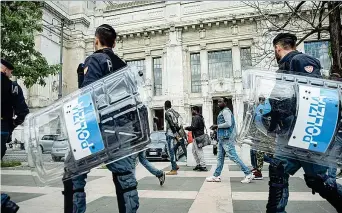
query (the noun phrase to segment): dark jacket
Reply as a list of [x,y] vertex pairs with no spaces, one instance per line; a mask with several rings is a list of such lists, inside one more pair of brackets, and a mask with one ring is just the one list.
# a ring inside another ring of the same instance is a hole
[[192,117],[192,121],[191,126],[186,127],[185,129],[192,132],[194,138],[198,137],[204,134],[204,130],[205,126],[203,116],[199,114],[196,115]]
[[[8,131],[10,134],[14,129],[15,127],[23,123],[27,114],[30,112],[24,98],[22,89],[16,82],[12,82],[4,73],[1,73],[1,122],[2,126],[1,131]],[[16,119],[13,119],[14,115],[17,115]]]
[[303,75],[320,78],[322,77],[320,70],[321,70],[321,65],[319,60],[313,57],[303,53],[296,51],[292,51],[283,57],[279,62],[279,68],[278,72],[291,72],[291,74]]
[[[265,117],[270,116],[272,118],[269,125],[268,131],[272,132],[276,130],[278,125],[283,133],[288,131],[292,124],[295,114],[297,110],[297,100],[293,95],[283,96],[291,93],[288,92],[284,94],[283,92],[286,88],[288,90],[292,88],[286,86],[283,84],[276,84],[274,87],[270,96],[270,103],[272,109],[279,109],[277,110],[273,110],[269,113],[264,115]],[[279,68],[278,72],[290,73],[291,74],[308,76],[309,77],[322,78],[322,75],[320,71],[321,67],[320,61],[308,55],[301,53],[297,51],[292,51],[283,57],[279,62]]]
[[96,81],[100,79],[108,74],[112,72],[114,72],[126,66],[127,64],[116,55],[114,53],[111,48],[104,48],[106,49],[102,49],[95,52],[86,59],[84,65],[84,73],[85,71],[84,80],[81,87],[83,87]]

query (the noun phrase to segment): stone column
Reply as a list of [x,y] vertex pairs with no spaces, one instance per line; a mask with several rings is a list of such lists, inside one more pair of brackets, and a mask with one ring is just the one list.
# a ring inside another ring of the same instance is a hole
[[212,106],[211,97],[209,94],[209,82],[208,63],[208,53],[206,49],[206,44],[200,44],[200,53],[201,73],[201,87],[203,99],[202,112],[207,128],[211,126],[213,121],[212,116]]
[[166,79],[167,83],[167,98],[171,100],[174,108],[180,113],[182,117],[186,116],[184,109],[184,99],[183,94],[184,96],[183,69],[183,52],[181,36],[182,32],[180,28],[176,28],[171,24],[169,32],[169,39],[167,43],[166,49],[167,53],[166,62],[167,64],[165,72],[167,77]]
[[[145,50],[145,70],[146,68],[145,77],[145,82],[146,88],[145,88],[147,92],[149,97],[153,97],[153,89],[152,82],[153,77],[152,64],[152,60],[151,51],[149,50]],[[149,126],[151,131],[153,130],[153,114],[151,106],[149,106],[148,115],[149,122]],[[151,104],[153,103],[148,103]]]
[[233,76],[236,77],[240,77],[241,75],[241,64],[240,49],[238,40],[233,40],[232,43],[233,45],[232,50],[232,54],[233,70]]
[[69,43],[69,48],[64,52],[63,75],[63,80],[66,84],[66,88],[63,92],[63,96],[75,91],[78,89],[78,80],[76,71],[79,64],[79,63],[83,63],[85,59],[85,42],[81,35],[78,36],[78,38],[73,41]]
[[[243,89],[242,80],[241,75],[242,77],[241,64],[240,49],[238,40],[233,40],[232,43],[233,44],[232,51],[233,70],[234,86],[233,104],[234,110],[234,114],[236,125],[236,127],[239,134],[240,131],[242,126],[243,120],[243,113],[244,108],[243,103]],[[240,156],[242,160],[246,163],[250,163],[250,147],[251,146],[243,144],[240,150],[241,150]]]
[[208,53],[207,49],[206,44],[200,44],[200,50],[201,72],[201,87],[203,100],[202,109],[202,114],[204,118],[205,123],[208,129],[212,123],[212,107],[210,103],[209,90],[209,82],[208,63]]

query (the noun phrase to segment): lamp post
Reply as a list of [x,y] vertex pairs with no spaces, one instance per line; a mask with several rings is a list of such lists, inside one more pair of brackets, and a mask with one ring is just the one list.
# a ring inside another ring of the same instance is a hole
[[63,77],[62,73],[63,63],[63,39],[64,39],[63,35],[64,23],[64,19],[62,19],[61,22],[61,34],[60,51],[60,65],[59,80],[58,97],[59,100],[62,96],[62,92],[63,84],[62,86],[63,81],[62,77]]

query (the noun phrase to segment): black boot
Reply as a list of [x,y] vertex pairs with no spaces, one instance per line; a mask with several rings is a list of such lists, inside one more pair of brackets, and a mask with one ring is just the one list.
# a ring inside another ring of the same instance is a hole
[[201,165],[198,170],[199,171],[207,171],[209,170],[205,167],[201,167]]
[[196,167],[192,170],[196,171],[199,170],[200,166],[201,165],[196,165]]

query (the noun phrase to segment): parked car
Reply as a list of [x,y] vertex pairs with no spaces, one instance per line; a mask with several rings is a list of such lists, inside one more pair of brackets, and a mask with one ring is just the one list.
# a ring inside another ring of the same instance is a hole
[[[150,136],[151,140],[151,142],[148,146],[148,148],[146,151],[146,158],[149,160],[170,160],[169,153],[167,149],[167,145],[165,131],[154,131],[156,132],[152,132]],[[181,147],[180,146],[177,152],[176,160],[178,160],[184,153]]]
[[56,162],[61,161],[63,157],[65,157],[68,152],[69,152],[69,148],[68,139],[63,137],[58,136],[56,139],[53,143],[51,150],[51,154],[52,160]]
[[58,136],[60,135],[57,134],[52,134],[48,135],[44,135],[39,142],[40,150],[41,148],[42,153],[51,152],[52,146],[54,142],[55,141],[56,141]]

